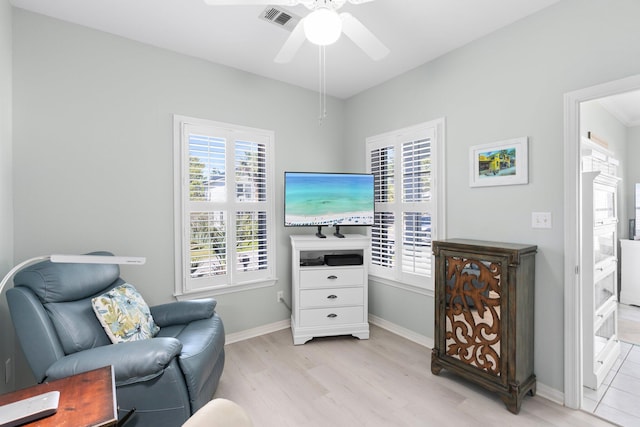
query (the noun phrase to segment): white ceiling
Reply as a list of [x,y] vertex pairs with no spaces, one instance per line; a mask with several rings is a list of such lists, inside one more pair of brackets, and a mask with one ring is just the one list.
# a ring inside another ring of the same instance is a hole
[[[313,90],[318,90],[318,48],[306,42],[291,62],[286,64],[277,64],[273,60],[290,33],[285,29],[259,19],[264,6],[208,6],[201,0],[10,0],[14,6],[170,50],[186,54]],[[380,61],[373,61],[344,36],[334,45],[327,47],[326,59],[327,93],[340,98],[346,98],[383,82],[553,4],[560,0],[378,0],[359,5],[347,4],[340,10],[350,12],[368,28],[390,49],[391,53]],[[285,9],[303,17],[309,12],[303,5]]]
[[599,99],[598,101],[603,107],[623,124],[628,127],[640,126],[640,91],[634,91]]

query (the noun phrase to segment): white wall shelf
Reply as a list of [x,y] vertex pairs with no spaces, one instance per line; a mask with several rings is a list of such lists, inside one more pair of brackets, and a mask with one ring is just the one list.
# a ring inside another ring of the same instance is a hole
[[617,205],[617,186],[621,179],[615,176],[618,164],[609,151],[593,145],[590,141],[582,140],[582,188],[583,282],[585,286],[583,297],[583,319],[584,339],[583,380],[586,387],[597,390],[620,354],[620,344],[617,332],[617,302],[618,298],[617,285],[618,258],[617,251],[618,238],[617,233],[618,214]]

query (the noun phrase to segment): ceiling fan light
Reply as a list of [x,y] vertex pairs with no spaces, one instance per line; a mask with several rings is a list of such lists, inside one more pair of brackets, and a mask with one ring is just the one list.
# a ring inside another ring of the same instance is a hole
[[310,42],[322,46],[329,45],[335,43],[339,38],[342,31],[342,21],[339,16],[335,11],[325,8],[319,8],[304,18],[304,29],[305,35]]

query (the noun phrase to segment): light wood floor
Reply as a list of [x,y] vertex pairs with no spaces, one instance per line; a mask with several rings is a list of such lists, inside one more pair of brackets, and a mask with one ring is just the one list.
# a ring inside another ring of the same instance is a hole
[[592,390],[586,387],[583,390],[583,409],[625,427],[640,426],[640,408],[638,404],[640,400],[640,307],[632,306],[618,303],[618,335],[621,341],[621,350],[618,359],[597,390]]
[[317,338],[303,345],[294,347],[289,329],[226,345],[226,366],[215,396],[231,399],[244,407],[253,420],[256,427],[281,427],[426,426],[564,426],[587,427],[612,425],[584,412],[565,408],[538,396],[525,398],[519,415],[510,414],[498,397],[445,371],[439,376],[432,375],[430,369],[430,350],[378,327],[372,326],[370,340],[360,340],[350,337]]
[[618,303],[618,332],[620,340],[633,344],[640,345],[640,307]]

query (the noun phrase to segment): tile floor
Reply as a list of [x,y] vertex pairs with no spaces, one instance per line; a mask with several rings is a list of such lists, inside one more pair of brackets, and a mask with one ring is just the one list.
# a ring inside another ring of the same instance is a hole
[[[583,409],[610,421],[625,427],[640,426],[640,345],[622,342],[620,356],[598,390],[584,389]],[[640,327],[640,308],[620,305],[619,316],[623,318],[637,319]]]

